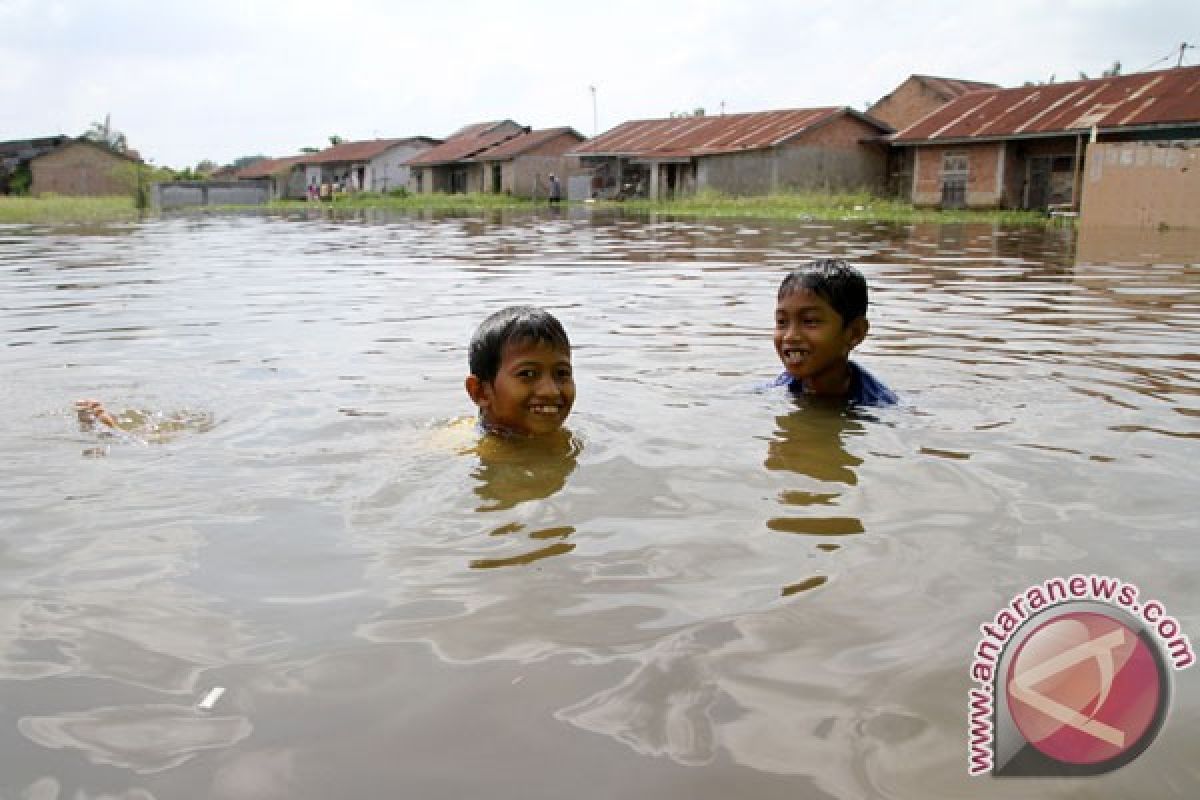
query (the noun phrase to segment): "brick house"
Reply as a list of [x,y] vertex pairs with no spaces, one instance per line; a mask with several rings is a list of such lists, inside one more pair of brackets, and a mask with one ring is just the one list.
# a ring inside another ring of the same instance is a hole
[[409,159],[406,163],[411,172],[409,187],[415,193],[443,192],[448,193],[484,192],[489,184],[485,179],[485,171],[482,163],[473,159],[486,150],[523,134],[529,133],[530,129],[508,119],[468,125],[455,132],[443,142]]
[[592,172],[592,195],[603,198],[641,196],[659,200],[710,188],[731,195],[759,195],[782,191],[865,189],[877,190],[882,187],[886,157],[885,135],[893,130],[885,124],[849,108],[833,107],[721,115],[628,121],[570,151]]
[[58,148],[70,141],[70,137],[63,135],[50,136],[0,142],[0,195],[28,191],[31,178],[29,171],[29,163],[32,159]]
[[964,94],[893,135],[892,146],[910,150],[913,166],[909,198],[917,206],[1042,209],[1052,206],[1079,209],[1082,169],[1088,142],[1156,141],[1200,138],[1200,67],[1187,67],[1098,79],[1004,89],[982,89]]
[[75,196],[106,196],[129,195],[136,190],[139,178],[138,170],[142,163],[140,159],[118,152],[92,140],[80,137],[66,142],[59,147],[36,156],[28,162],[32,178],[30,189],[32,195],[53,194]]
[[[910,76],[890,92],[868,108],[866,113],[896,130],[902,130],[951,101],[971,91],[1000,88],[995,84],[982,82],[914,74]],[[888,155],[887,178],[887,193],[892,196],[906,196],[910,190],[912,178],[912,150],[908,148],[891,148]]]
[[554,174],[564,188],[571,176],[582,173],[577,159],[565,154],[585,141],[585,137],[570,127],[558,127],[524,133],[500,143],[467,160],[480,165],[483,173],[483,190],[492,193],[506,193],[525,198],[546,198],[548,193],[548,176]]

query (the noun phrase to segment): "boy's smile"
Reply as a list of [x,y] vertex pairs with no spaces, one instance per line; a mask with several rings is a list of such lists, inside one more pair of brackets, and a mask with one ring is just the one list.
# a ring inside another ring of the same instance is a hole
[[480,408],[484,424],[490,428],[528,435],[546,434],[560,428],[570,412],[575,396],[570,354],[543,341],[518,341],[507,343],[502,353],[501,362],[494,381],[480,383],[478,395],[473,396]]
[[849,354],[865,337],[867,329],[866,317],[860,317],[847,324],[828,302],[809,289],[798,289],[787,294],[778,300],[775,314],[774,347],[787,372],[801,383],[805,391],[817,394],[844,394],[849,389],[850,375],[847,364]]

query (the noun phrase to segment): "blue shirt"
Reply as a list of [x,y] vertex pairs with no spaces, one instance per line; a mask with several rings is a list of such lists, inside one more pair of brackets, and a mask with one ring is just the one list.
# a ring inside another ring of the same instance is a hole
[[[876,406],[896,405],[899,401],[896,394],[869,372],[852,361],[847,361],[851,377],[850,386],[846,395],[847,402],[853,405]],[[803,384],[785,371],[767,386],[774,387],[785,386],[794,393],[803,394]]]

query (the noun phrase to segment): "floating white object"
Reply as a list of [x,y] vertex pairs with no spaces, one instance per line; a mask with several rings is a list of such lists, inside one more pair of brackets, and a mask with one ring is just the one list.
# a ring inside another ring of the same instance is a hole
[[213,687],[197,705],[197,708],[202,711],[211,711],[225,691],[225,687]]

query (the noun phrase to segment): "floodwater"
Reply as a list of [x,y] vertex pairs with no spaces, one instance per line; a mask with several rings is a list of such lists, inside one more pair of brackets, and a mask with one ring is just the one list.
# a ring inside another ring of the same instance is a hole
[[[1100,573],[1135,583],[1200,640],[1197,443],[1200,433],[1200,239],[1182,234],[1096,234],[975,227],[565,217],[178,216],[107,228],[0,227],[0,401],[0,798],[726,798],[1195,797],[1200,783],[1200,672],[1177,672],[1166,726],[1142,757],[1103,778],[1006,780],[967,777],[967,695],[978,632],[1016,592],[1057,575]],[[871,331],[858,358],[904,397],[902,407],[849,414],[750,389],[779,371],[770,340],[775,287],[784,269],[829,254],[859,263],[872,285]],[[553,309],[572,335],[578,390],[569,444],[474,450],[469,432],[465,341],[488,312],[520,301]],[[81,425],[71,405],[86,396],[100,399],[130,430],[115,434]],[[196,706],[215,686],[226,690],[208,712]]]

